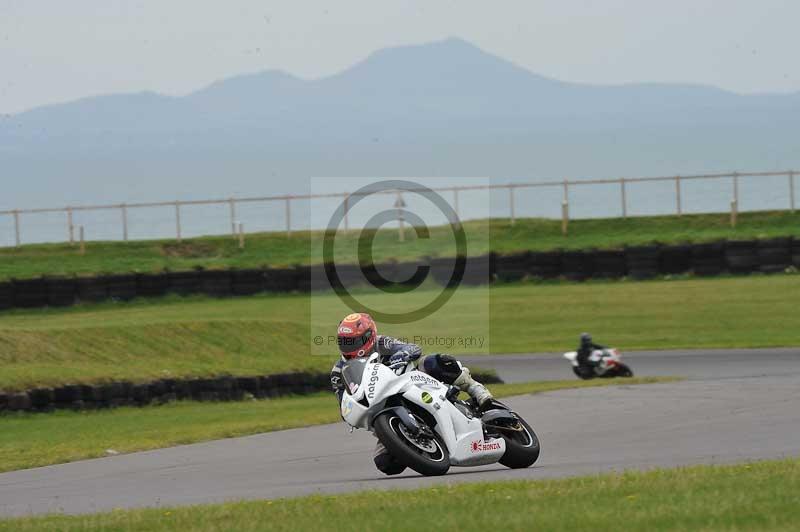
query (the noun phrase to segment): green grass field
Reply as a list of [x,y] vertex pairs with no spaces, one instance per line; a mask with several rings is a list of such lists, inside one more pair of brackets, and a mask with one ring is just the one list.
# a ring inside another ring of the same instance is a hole
[[[50,275],[87,274],[136,271],[187,270],[199,266],[208,268],[280,266],[321,262],[322,232],[296,232],[289,238],[284,232],[248,234],[246,248],[242,251],[230,236],[189,239],[179,244],[172,240],[121,242],[90,242],[85,256],[79,254],[77,246],[71,247],[67,244],[26,245],[18,249],[0,247],[0,279],[33,277],[44,274]],[[523,250],[543,250],[559,248],[579,249],[592,247],[605,248],[654,242],[706,241],[722,238],[745,238],[800,235],[800,213],[774,212],[740,213],[737,229],[730,229],[728,215],[719,214],[579,220],[571,221],[569,237],[561,236],[560,221],[540,219],[519,219],[512,227],[508,220],[498,219],[468,222],[464,224],[471,256],[491,252],[508,253]],[[379,262],[391,259],[406,260],[427,256],[453,256],[456,250],[448,226],[431,228],[430,239],[417,239],[410,230],[406,242],[400,246],[396,230],[379,231],[374,242],[374,259]],[[358,231],[337,239],[337,263],[355,262]]]
[[489,530],[606,531],[675,531],[692,530],[715,531],[796,531],[800,517],[800,459],[787,459],[726,466],[700,466],[638,472],[633,471],[567,479],[453,484],[406,491],[374,491],[334,496],[320,495],[300,498],[169,508],[123,511],[81,516],[50,516],[0,521],[0,530],[20,532],[36,530],[126,530],[130,531],[303,530],[452,530],[485,532]]
[[[223,403],[180,402],[142,408],[126,407],[111,410],[88,412],[63,411],[46,414],[28,414],[0,415],[0,472],[105,456],[107,448],[123,453],[327,423],[340,422],[339,411],[332,393],[321,393],[310,396]],[[676,378],[648,378],[584,381],[574,380],[492,385],[491,389],[497,397],[538,393],[562,389],[615,385],[632,385],[671,381]]]
[[[294,370],[327,371],[338,356],[335,345],[314,345],[311,340],[315,335],[331,336],[339,319],[349,311],[335,295],[274,295],[222,300],[202,298],[171,298],[68,308],[9,312],[0,316],[0,389],[11,390],[73,382],[95,382],[112,379],[150,380],[162,377],[265,374]],[[608,282],[496,285],[492,287],[460,288],[445,308],[419,323],[379,327],[383,333],[406,337],[448,335],[454,338],[483,337],[488,341],[482,346],[425,347],[427,352],[492,353],[563,351],[574,348],[579,332],[589,329],[599,341],[627,350],[681,348],[800,346],[800,318],[797,312],[798,274],[772,276],[637,282]],[[399,298],[365,293],[362,301],[389,310],[418,306],[431,297],[427,290],[417,290]]]

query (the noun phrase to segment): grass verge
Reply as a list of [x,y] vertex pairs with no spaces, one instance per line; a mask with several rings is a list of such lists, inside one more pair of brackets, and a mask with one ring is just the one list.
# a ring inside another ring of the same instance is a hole
[[132,531],[213,530],[342,530],[341,516],[347,515],[347,530],[420,530],[424,529],[478,531],[492,530],[605,531],[701,530],[710,531],[795,531],[800,515],[800,459],[786,459],[725,466],[706,465],[639,472],[634,471],[556,480],[512,481],[454,484],[406,491],[375,491],[334,496],[323,495],[270,501],[255,501],[185,507],[122,511],[82,516],[51,516],[0,521],[0,530],[128,530]]
[[[198,266],[209,268],[276,266],[321,262],[322,231],[305,231],[286,236],[285,232],[248,234],[246,249],[240,250],[236,241],[228,236],[194,238],[178,243],[172,240],[121,242],[90,242],[85,255],[80,255],[77,247],[66,244],[46,244],[26,245],[19,248],[0,248],[0,279],[33,277],[44,274],[53,275],[141,272],[172,270],[188,270]],[[545,219],[518,219],[512,226],[506,218],[465,222],[464,227],[470,243],[470,254],[479,255],[492,251],[504,253],[526,250],[605,248],[654,242],[706,241],[723,238],[746,238],[800,235],[800,214],[787,211],[739,213],[737,228],[731,229],[728,214],[708,214],[577,220],[571,221],[569,237],[561,236],[561,221]],[[418,239],[412,230],[403,245],[398,245],[396,230],[377,231],[372,250],[375,261],[381,262],[393,259],[402,261],[428,256],[454,256],[455,246],[449,226],[431,227],[429,238]],[[337,263],[355,263],[360,232],[354,231],[337,237]]]
[[[331,335],[339,318],[350,312],[335,295],[259,296],[235,299],[174,298],[119,304],[9,312],[0,316],[0,389],[10,390],[75,382],[97,382],[110,379],[151,380],[166,377],[267,374],[295,370],[328,371],[338,355],[335,344],[313,345],[312,337]],[[394,326],[380,325],[380,332],[415,340],[447,335],[452,338],[485,337],[484,345],[424,345],[426,352],[489,353],[564,351],[574,348],[581,330],[590,330],[600,342],[623,349],[775,347],[800,345],[800,327],[795,296],[800,286],[798,274],[717,279],[634,282],[593,282],[582,284],[522,284],[458,289],[447,305],[424,321]],[[403,305],[418,308],[430,297],[430,290],[417,290],[401,297],[372,293],[359,296],[365,303],[392,313]]]
[[[338,422],[340,418],[335,400],[329,392],[311,396],[227,403],[182,402],[141,408],[126,407],[113,410],[89,412],[62,411],[49,414],[17,414],[0,416],[0,472],[105,456],[108,449],[123,453],[320,424]],[[621,380],[569,381],[538,382],[497,385],[490,387],[497,397],[545,392],[569,388],[582,388],[618,384],[645,384],[670,381],[675,379],[648,377]]]

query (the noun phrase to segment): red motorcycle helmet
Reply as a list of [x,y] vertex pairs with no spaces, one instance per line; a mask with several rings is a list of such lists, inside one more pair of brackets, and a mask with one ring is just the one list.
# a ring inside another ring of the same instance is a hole
[[363,313],[355,313],[347,315],[340,323],[337,332],[338,337],[337,340],[340,351],[343,357],[347,359],[355,358],[370,355],[373,351],[377,336],[377,328],[375,323],[369,314]]

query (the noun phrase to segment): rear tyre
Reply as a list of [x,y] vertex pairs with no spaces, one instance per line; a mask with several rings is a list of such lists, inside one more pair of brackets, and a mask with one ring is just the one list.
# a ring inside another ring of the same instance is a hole
[[585,369],[579,367],[573,366],[572,368],[575,375],[583,380],[591,380],[594,376],[594,371],[591,370],[591,368]]
[[499,463],[512,469],[529,467],[537,461],[540,453],[540,443],[535,433],[528,423],[521,418],[517,417],[519,424],[522,429],[521,431],[502,431],[501,433],[506,445],[506,450]]
[[[404,426],[399,416],[391,411],[377,417],[374,421],[374,430],[380,441],[398,463],[426,476],[435,476],[444,475],[450,468],[449,452],[439,436],[429,429],[433,433],[433,437],[413,436]],[[421,419],[417,418],[418,423],[424,425]]]

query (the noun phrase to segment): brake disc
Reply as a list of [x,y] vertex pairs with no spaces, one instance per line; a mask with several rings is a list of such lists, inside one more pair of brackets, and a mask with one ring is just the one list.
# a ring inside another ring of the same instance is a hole
[[434,441],[430,439],[423,440],[417,436],[411,434],[402,423],[398,423],[398,428],[407,441],[421,450],[428,453],[434,453],[437,451],[437,447]]

